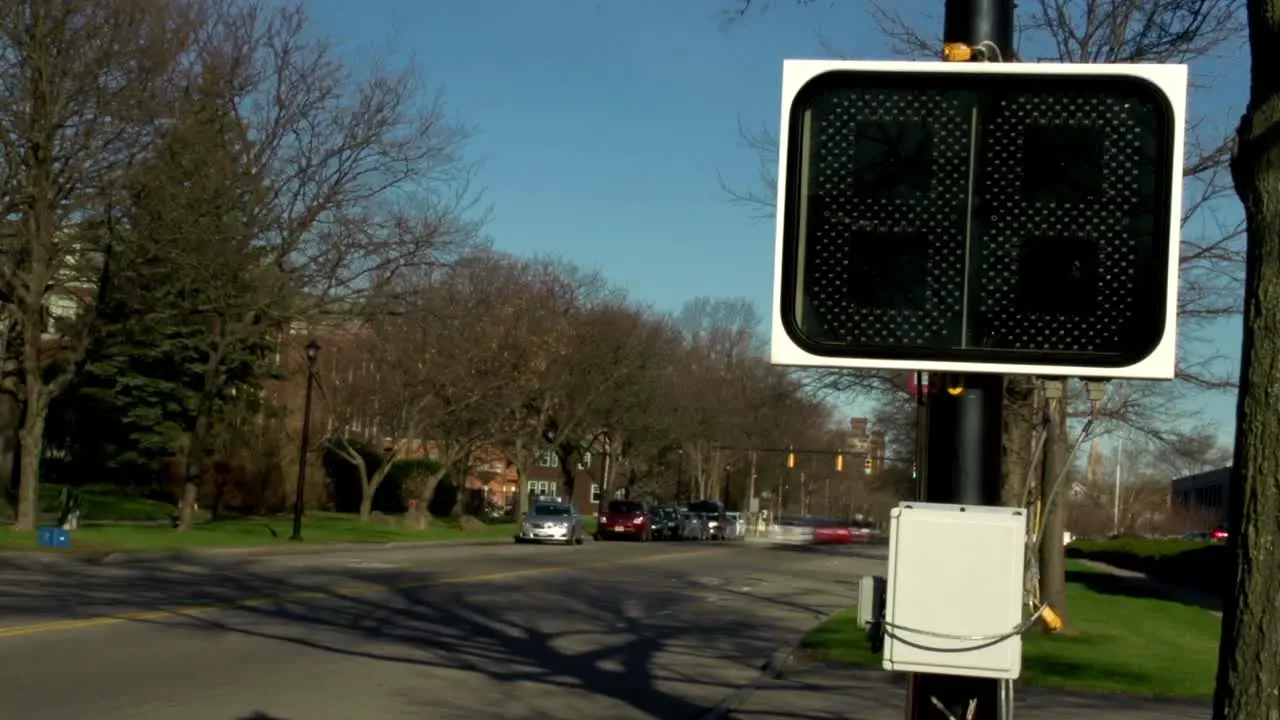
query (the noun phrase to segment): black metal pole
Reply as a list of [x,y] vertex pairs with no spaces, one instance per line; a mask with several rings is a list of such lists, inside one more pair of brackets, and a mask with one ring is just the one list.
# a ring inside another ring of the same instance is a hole
[[308,367],[301,432],[300,453],[293,511],[293,524],[291,540],[302,541],[302,524],[305,490],[306,474],[310,441],[310,419],[312,403],[312,390],[315,372],[315,360],[314,353],[308,350]]
[[[930,502],[982,505],[1001,504],[1004,377],[996,375],[970,375],[948,379],[931,375],[926,410],[927,430],[921,499]],[[910,675],[906,717],[910,720],[933,720],[951,717],[969,720],[1002,720],[1012,715],[1002,680],[927,674]],[[1013,61],[1014,0],[945,0],[944,44],[961,44],[979,52],[967,54],[972,60]],[[975,715],[967,715],[970,704],[975,703]]]
[[924,373],[918,372],[916,376],[916,427],[914,467],[915,471],[915,492],[917,500],[924,500],[926,496],[926,479],[928,475],[928,402],[928,390]]

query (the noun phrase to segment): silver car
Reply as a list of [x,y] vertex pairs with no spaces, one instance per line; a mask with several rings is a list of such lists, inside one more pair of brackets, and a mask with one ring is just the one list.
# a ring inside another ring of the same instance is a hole
[[741,513],[735,512],[727,512],[726,517],[725,526],[723,532],[724,539],[732,541],[738,541],[745,540],[746,534],[746,523]]
[[535,502],[523,520],[518,534],[515,538],[516,542],[557,542],[566,544],[581,545],[584,541],[584,527],[583,518],[571,504],[560,502]]

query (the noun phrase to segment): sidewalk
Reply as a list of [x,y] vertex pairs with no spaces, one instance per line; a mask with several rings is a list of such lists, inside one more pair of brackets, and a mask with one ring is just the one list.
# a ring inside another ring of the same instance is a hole
[[[740,720],[900,720],[904,717],[905,697],[905,675],[864,669],[838,668],[814,664],[791,668],[780,678],[766,681],[725,717]],[[1171,700],[1100,694],[1069,693],[1039,689],[1020,689],[1015,692],[1017,720],[1207,720],[1211,715],[1211,702]]]

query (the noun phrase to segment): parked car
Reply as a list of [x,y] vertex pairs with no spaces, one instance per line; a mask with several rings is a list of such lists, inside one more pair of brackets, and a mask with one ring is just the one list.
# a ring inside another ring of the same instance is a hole
[[653,538],[653,519],[650,510],[646,504],[640,501],[628,500],[612,500],[607,504],[604,516],[599,520],[598,533],[600,539],[607,540],[619,538],[627,538],[647,542]]
[[1209,539],[1216,542],[1225,542],[1229,537],[1229,532],[1225,526],[1219,526],[1212,531],[1209,535]]
[[655,508],[651,511],[652,535],[653,539],[658,540],[669,540],[674,538],[676,531],[676,520],[674,512],[671,508]]
[[708,539],[709,533],[704,520],[700,514],[691,512],[687,510],[678,510],[676,514],[676,537],[681,540],[694,540],[699,541]]
[[691,502],[687,505],[687,510],[702,516],[707,533],[709,539],[723,539],[723,526],[726,521],[726,511],[723,503],[716,500],[703,500]]
[[580,545],[584,542],[583,518],[571,504],[560,502],[535,502],[532,506],[522,522],[515,542],[557,542],[567,544]]
[[744,518],[740,512],[728,512],[726,515],[726,522],[724,534],[725,538],[732,541],[740,541],[745,540],[746,534],[746,523]]

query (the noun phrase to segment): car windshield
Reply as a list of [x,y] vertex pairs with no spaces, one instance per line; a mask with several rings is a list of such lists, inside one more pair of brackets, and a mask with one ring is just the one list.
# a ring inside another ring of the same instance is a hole
[[567,516],[571,514],[571,509],[568,505],[563,505],[544,503],[546,504],[536,504],[533,509],[533,514],[540,516]]
[[607,508],[607,512],[614,514],[639,514],[643,512],[643,507],[640,503],[632,501],[611,501]]

